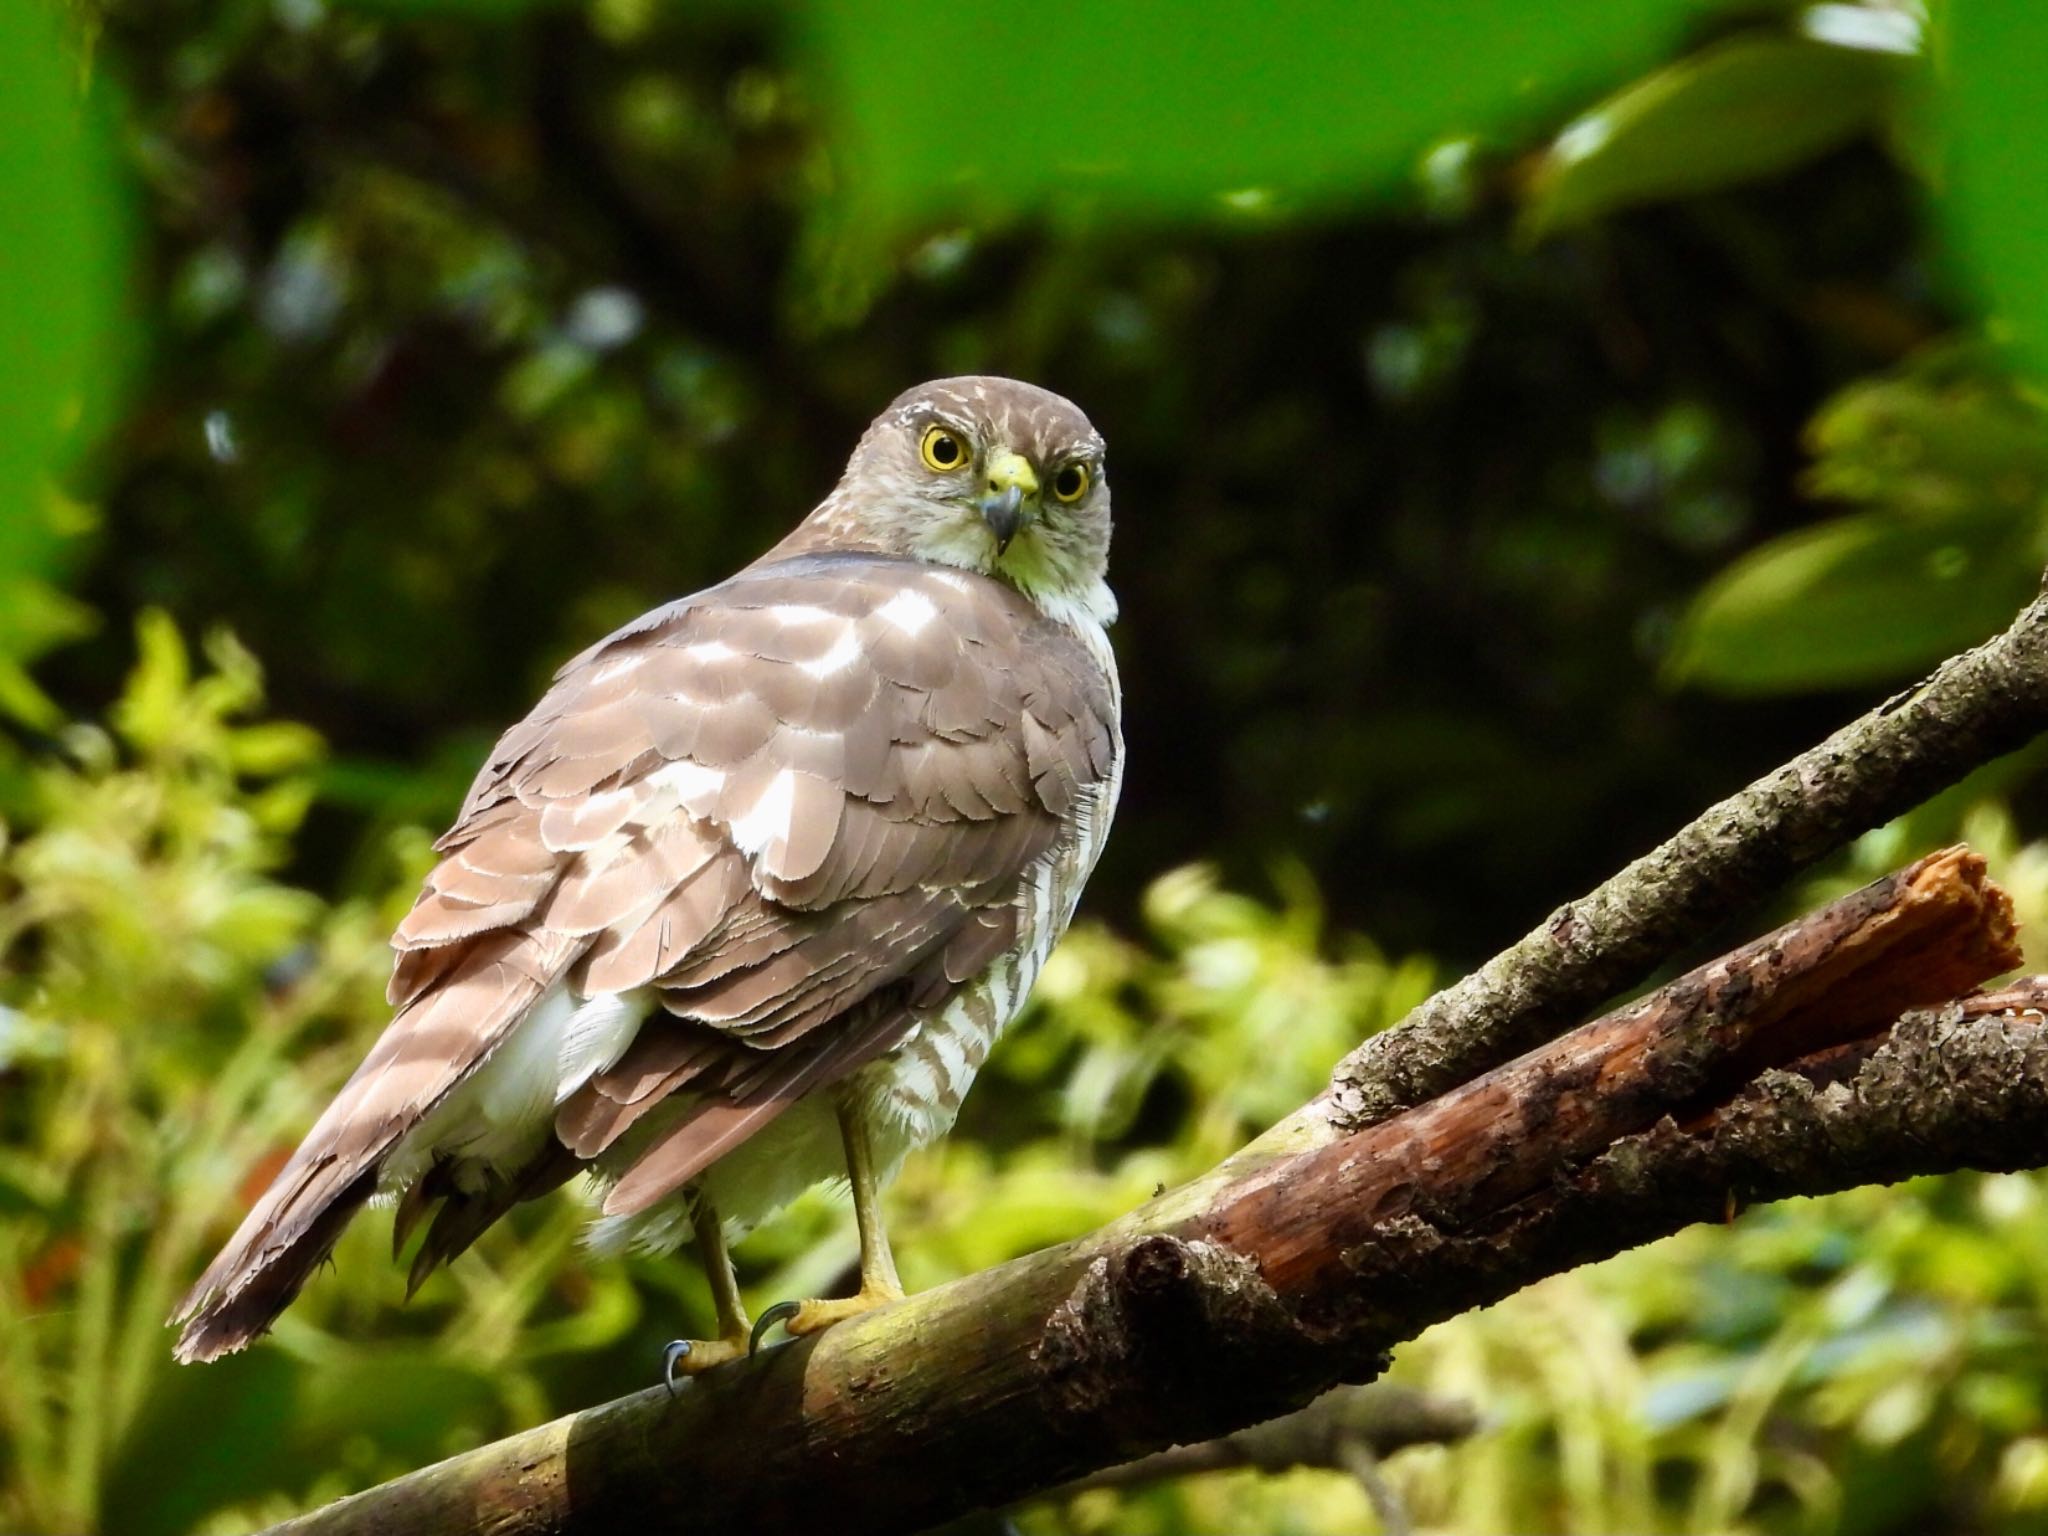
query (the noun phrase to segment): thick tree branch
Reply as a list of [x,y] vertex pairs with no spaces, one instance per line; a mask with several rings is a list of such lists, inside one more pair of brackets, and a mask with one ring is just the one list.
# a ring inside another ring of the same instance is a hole
[[1086,1238],[974,1276],[694,1382],[672,1402],[658,1389],[561,1420],[341,1502],[284,1529],[530,1535],[604,1530],[629,1517],[643,1530],[900,1532],[999,1504],[1175,1444],[1203,1441],[1303,1404],[1334,1383],[1375,1375],[1386,1349],[1430,1324],[1558,1271],[1751,1201],[1963,1166],[2010,1167],[2048,1162],[2048,978],[2029,978],[1993,995],[1960,995],[2017,960],[2009,907],[1973,854],[1954,849],[1932,856],[1428,1103],[1359,1130],[1340,1125],[1236,1163]]
[[2031,603],[2003,634],[1961,655],[1800,756],[1713,807],[1584,897],[1560,908],[1517,944],[1418,1007],[1401,1025],[1369,1040],[1337,1067],[1327,1113],[1349,1125],[1368,1123],[1429,1098],[1557,1033],[1722,922],[1741,914],[1796,873],[1869,829],[1897,817],[1977,767],[2048,730],[2048,595]]

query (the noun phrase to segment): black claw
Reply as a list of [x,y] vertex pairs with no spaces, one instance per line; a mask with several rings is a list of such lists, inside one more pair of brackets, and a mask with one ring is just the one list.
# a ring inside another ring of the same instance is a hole
[[754,1323],[750,1336],[749,1351],[750,1356],[758,1352],[764,1335],[776,1325],[793,1319],[801,1311],[801,1304],[794,1301],[781,1301],[767,1308]]
[[663,1381],[672,1398],[677,1391],[676,1367],[693,1352],[692,1341],[685,1339],[677,1339],[669,1342],[663,1349]]

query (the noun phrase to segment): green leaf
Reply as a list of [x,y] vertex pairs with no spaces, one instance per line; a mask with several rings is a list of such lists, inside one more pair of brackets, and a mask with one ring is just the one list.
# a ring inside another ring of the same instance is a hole
[[24,577],[0,578],[0,655],[29,661],[53,647],[86,636],[95,630],[99,619],[91,608],[43,581]]
[[1539,0],[1441,0],[1422,6],[1361,6],[1354,0],[1309,0],[1287,7],[1052,0],[1029,6],[905,6],[889,0],[826,0],[809,13],[808,43],[842,118],[843,166],[858,200],[886,217],[913,218],[945,209],[1037,207],[1064,214],[1099,196],[1158,211],[1259,211],[1280,203],[1354,200],[1378,190],[1432,140],[1523,121],[1651,63],[1690,8],[1679,0],[1578,0],[1568,24]]
[[135,623],[138,659],[113,713],[120,732],[139,746],[154,749],[175,737],[187,714],[191,684],[191,657],[173,618],[160,609],[150,608],[139,614]]
[[284,721],[266,721],[236,728],[228,737],[229,761],[236,772],[258,778],[271,778],[313,765],[319,761],[324,751],[324,741],[318,732],[298,722]]
[[1667,665],[1667,679],[1743,696],[1865,685],[1905,677],[1997,631],[2038,583],[2032,518],[1987,517],[1928,525],[1879,511],[1844,516],[1767,543],[1730,567],[1701,593],[1686,615]]
[[114,179],[96,116],[81,109],[75,82],[78,68],[59,37],[50,4],[16,3],[0,6],[0,204],[7,208],[6,237],[0,239],[0,454],[0,578],[41,567],[57,536],[42,507],[42,482],[68,435],[103,410],[114,368],[112,349],[119,298],[119,223]]
[[33,681],[25,665],[53,647],[90,634],[97,626],[97,617],[91,609],[41,580],[27,575],[0,576],[0,713],[44,731],[53,730],[62,722],[63,713]]
[[1815,498],[1878,504],[1897,512],[1932,519],[1977,515],[1991,508],[2015,514],[2038,513],[2048,495],[2048,413],[2013,380],[2000,358],[1978,347],[1943,344],[1922,351],[1894,374],[1857,381],[1835,394],[1816,414],[1806,434],[1816,462],[1804,478],[1804,489]]
[[1885,120],[1910,61],[1897,55],[1760,32],[1734,37],[1658,70],[1574,120],[1557,137],[1542,159],[1529,189],[1526,226],[1539,234],[1590,221],[1618,208],[1697,194],[1784,172],[1835,148]]
[[1949,27],[1938,96],[1948,129],[1950,164],[1944,212],[1990,303],[2036,370],[2048,369],[2048,196],[2048,94],[2043,91],[2042,64],[2048,57],[2048,9],[2036,4],[2000,4],[1982,0],[1966,0],[1942,9]]

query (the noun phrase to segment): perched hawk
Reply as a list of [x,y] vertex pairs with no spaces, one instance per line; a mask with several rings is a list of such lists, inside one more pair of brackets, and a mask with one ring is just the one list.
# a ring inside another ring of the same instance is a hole
[[605,1194],[596,1242],[667,1248],[694,1234],[715,1295],[721,1338],[670,1346],[670,1369],[701,1370],[745,1351],[749,1333],[724,1243],[813,1183],[846,1175],[862,1239],[860,1296],[775,1309],[799,1333],[902,1295],[878,1209],[878,1193],[908,1151],[947,1131],[975,1074],[1031,987],[1101,849],[1121,780],[1120,689],[1104,628],[1116,609],[1104,577],[1112,522],[1101,438],[1068,400],[1014,380],[969,377],[933,382],[902,395],[867,429],[837,487],[789,537],[728,581],[641,617],[568,662],[536,709],[490,753],[395,944],[394,1020],[177,1310],[179,1359],[206,1360],[244,1346],[273,1323],[366,1199],[396,1196],[395,1246],[425,1223],[411,1285],[462,1251],[505,1211],[588,1170]]

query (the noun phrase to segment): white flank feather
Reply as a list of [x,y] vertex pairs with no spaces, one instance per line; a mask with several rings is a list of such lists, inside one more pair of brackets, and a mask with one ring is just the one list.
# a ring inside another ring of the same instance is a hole
[[632,1041],[652,1004],[648,989],[578,999],[558,980],[541,996],[488,1059],[404,1138],[385,1168],[385,1183],[401,1186],[421,1174],[437,1154],[451,1154],[469,1164],[506,1173],[526,1162],[551,1128],[555,1108],[590,1077],[616,1063]]

